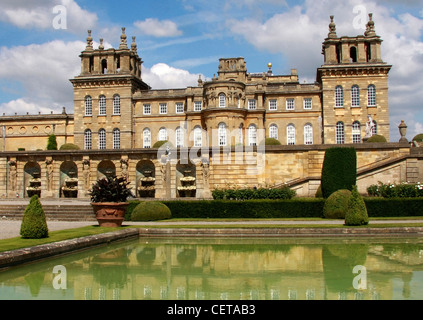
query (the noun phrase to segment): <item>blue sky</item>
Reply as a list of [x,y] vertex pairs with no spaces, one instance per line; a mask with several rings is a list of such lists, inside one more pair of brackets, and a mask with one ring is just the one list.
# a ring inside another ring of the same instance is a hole
[[73,93],[69,79],[80,73],[79,53],[84,49],[87,30],[91,29],[96,46],[102,37],[107,46],[118,47],[122,27],[125,27],[128,40],[135,35],[139,54],[144,59],[142,78],[154,88],[171,88],[195,85],[199,75],[209,80],[217,71],[218,59],[222,57],[245,57],[249,73],[267,71],[267,63],[272,61],[274,73],[287,74],[293,68],[299,69],[300,82],[314,82],[316,75],[316,69],[322,64],[321,45],[328,32],[329,16],[334,14],[338,35],[354,36],[365,33],[363,28],[368,13],[373,13],[377,32],[383,39],[382,54],[385,61],[393,66],[390,76],[390,105],[391,141],[397,141],[399,136],[397,127],[402,119],[408,124],[408,139],[423,131],[423,76],[423,8],[421,0],[375,0],[371,1],[353,0],[292,1],[288,0],[145,0],[134,1],[126,0],[115,1],[94,0],[0,0],[0,114],[13,114],[61,112],[64,105],[70,114],[73,110]]

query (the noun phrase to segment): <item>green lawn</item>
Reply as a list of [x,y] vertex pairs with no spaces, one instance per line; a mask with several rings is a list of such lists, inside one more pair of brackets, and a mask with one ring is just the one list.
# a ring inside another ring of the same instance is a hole
[[[324,219],[318,218],[297,218],[295,219],[230,219],[171,219],[165,221],[177,222],[177,225],[149,225],[148,228],[340,228],[347,228],[343,225],[323,224],[283,224],[282,221],[321,221]],[[8,251],[23,248],[82,237],[94,235],[118,230],[122,228],[134,228],[132,227],[142,228],[147,227],[142,225],[125,225],[124,221],[124,226],[120,228],[103,228],[96,226],[88,226],[79,228],[56,231],[49,232],[49,237],[44,239],[23,239],[19,237],[4,240],[0,240],[0,252]],[[358,227],[363,228],[412,227],[423,227],[423,217],[411,217],[407,218],[371,218],[369,225]],[[389,220],[397,220],[395,219],[408,220],[418,220],[418,223],[389,223]],[[213,222],[238,222],[240,221],[244,222],[242,224],[230,225],[223,225],[213,224]],[[209,223],[202,225],[190,225],[189,221],[204,221]],[[274,224],[254,224],[253,221],[274,221]],[[371,224],[377,220],[386,220],[385,224]]]

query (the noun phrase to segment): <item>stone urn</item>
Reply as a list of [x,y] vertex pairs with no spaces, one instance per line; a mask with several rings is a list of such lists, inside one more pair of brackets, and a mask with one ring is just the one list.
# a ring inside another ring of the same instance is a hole
[[124,221],[126,210],[129,204],[128,202],[119,203],[111,202],[100,202],[98,203],[91,203],[98,222],[100,227],[120,227]]

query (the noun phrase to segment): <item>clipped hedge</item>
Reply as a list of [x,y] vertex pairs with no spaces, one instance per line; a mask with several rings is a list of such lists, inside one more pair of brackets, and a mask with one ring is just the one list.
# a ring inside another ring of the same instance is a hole
[[369,143],[386,143],[387,141],[387,140],[384,136],[380,135],[374,135],[370,137],[367,141]]
[[260,199],[277,200],[285,200],[292,199],[296,195],[296,191],[291,189],[288,187],[284,187],[280,188],[269,188],[247,189],[216,189],[212,191],[212,195],[214,200],[256,200]]
[[[297,198],[290,200],[253,200],[243,201],[221,200],[209,200],[187,201],[182,200],[166,201],[162,201],[170,210],[173,218],[199,218],[203,219],[212,218],[238,218],[243,219],[266,218],[323,218],[323,211],[325,200],[320,198]],[[399,199],[371,198],[363,198],[365,202],[369,217],[404,217],[423,216],[423,198]],[[132,212],[141,201],[131,201],[126,213],[125,220],[130,221]]]
[[133,210],[131,214],[131,221],[151,221],[169,219],[172,217],[171,212],[168,207],[164,204],[160,202],[156,201],[147,201],[143,202],[140,202]]
[[321,186],[323,197],[327,199],[335,191],[342,189],[346,189],[351,191],[353,186],[356,185],[357,169],[357,157],[355,148],[341,147],[334,147],[326,150],[322,170]]

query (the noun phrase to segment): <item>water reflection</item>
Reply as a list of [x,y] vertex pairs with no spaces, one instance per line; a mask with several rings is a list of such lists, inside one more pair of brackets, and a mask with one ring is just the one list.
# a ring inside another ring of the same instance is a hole
[[[423,299],[423,241],[419,239],[364,240],[294,239],[180,239],[167,240],[149,238],[107,246],[8,270],[0,272],[0,299],[66,299],[87,300],[96,299],[122,299],[223,300],[285,300],[289,299],[298,300],[378,299],[385,300],[410,299]],[[66,269],[66,289],[54,289],[52,284],[55,276],[52,272],[55,265],[63,265]],[[354,272],[355,266],[362,266],[361,272]],[[356,287],[364,282],[364,288]]]

